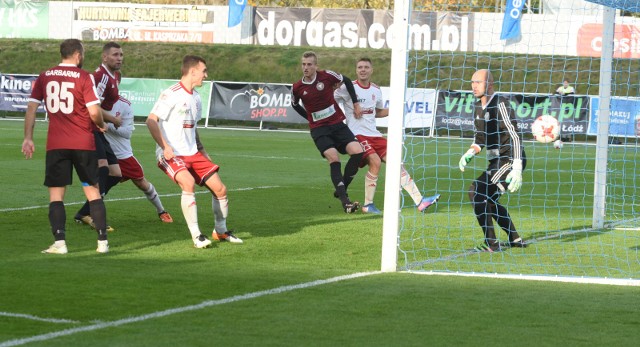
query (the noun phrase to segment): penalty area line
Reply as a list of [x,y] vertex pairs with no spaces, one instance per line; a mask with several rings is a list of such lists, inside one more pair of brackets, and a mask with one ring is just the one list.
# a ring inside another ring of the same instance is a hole
[[269,295],[273,295],[296,290],[309,288],[332,283],[374,275],[383,273],[380,270],[373,272],[367,272],[355,273],[331,278],[292,285],[288,285],[261,291],[215,300],[208,300],[198,304],[174,308],[138,316],[80,327],[72,328],[29,337],[5,341],[0,343],[0,347],[9,347],[18,346],[33,342],[45,341],[64,336],[67,336],[83,332],[87,332],[129,324],[191,311],[200,310],[206,308],[240,301],[253,299]]
[[[34,205],[36,206],[31,206],[12,208],[4,208],[0,209],[0,213],[5,212],[11,212],[44,208],[48,208],[50,205]],[[228,189],[228,191],[234,192],[254,190],[261,189],[265,189],[280,188],[280,186],[259,186],[257,187],[249,187],[232,189]],[[119,201],[127,201],[147,199],[145,196],[136,196],[138,197],[122,198],[116,198],[112,199],[108,197],[104,202]],[[173,193],[169,194],[158,194],[159,197],[171,197],[180,196],[182,193]],[[81,205],[84,204],[84,201],[80,202],[73,202],[65,203],[65,206]],[[211,192],[204,190],[201,191],[196,191],[195,194],[207,194]]]
[[70,323],[74,324],[81,323],[78,321],[70,320],[66,319],[46,318],[44,318],[32,315],[7,312],[0,312],[0,316],[10,317],[17,318],[22,318],[31,320],[47,322],[52,323]]

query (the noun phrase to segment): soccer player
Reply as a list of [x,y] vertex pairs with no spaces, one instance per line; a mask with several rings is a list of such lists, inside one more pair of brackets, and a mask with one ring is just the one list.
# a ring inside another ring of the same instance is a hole
[[171,215],[165,210],[154,186],[144,177],[143,168],[133,154],[131,143],[131,137],[132,133],[135,129],[134,124],[134,117],[130,101],[125,98],[121,95],[118,100],[113,106],[111,113],[122,120],[121,126],[117,128],[112,124],[108,124],[107,131],[105,135],[118,160],[119,165],[122,173],[122,182],[130,179],[145,195],[150,202],[155,206],[159,217],[162,222],[169,223],[173,222]]
[[195,247],[206,248],[211,245],[211,241],[201,233],[198,223],[197,207],[195,196],[195,184],[207,187],[212,194],[212,204],[215,221],[215,227],[212,234],[213,239],[235,243],[244,242],[227,229],[226,221],[228,213],[228,205],[227,190],[218,173],[219,166],[213,163],[200,141],[196,127],[202,115],[202,104],[200,96],[194,87],[200,87],[207,76],[207,62],[200,56],[187,55],[182,59],[182,76],[179,82],[162,92],[147,119],[146,123],[153,138],[157,142],[156,153],[159,167],[182,188],[181,207]]
[[461,158],[459,162],[459,169],[464,172],[465,167],[485,146],[487,150],[488,168],[471,185],[468,192],[477,220],[484,234],[485,242],[475,249],[479,251],[488,252],[500,251],[500,245],[494,231],[493,220],[507,233],[510,247],[527,247],[526,243],[519,235],[507,210],[498,200],[508,190],[512,193],[516,192],[522,186],[522,173],[526,165],[526,157],[520,137],[514,112],[510,106],[509,100],[504,97],[494,94],[493,85],[494,80],[489,70],[484,69],[474,72],[471,82],[473,94],[477,99],[474,110],[474,120],[475,134],[474,141],[470,148]]
[[105,127],[99,105],[99,100],[90,74],[81,69],[84,59],[84,48],[81,41],[76,39],[67,39],[60,44],[61,63],[57,66],[47,70],[40,75],[35,82],[29,100],[25,117],[24,139],[21,150],[27,159],[31,158],[35,150],[33,135],[37,108],[43,100],[49,119],[46,149],[46,164],[44,185],[48,187],[50,199],[49,210],[49,219],[55,242],[42,253],[64,254],[68,252],[65,234],[66,214],[63,200],[66,190],[66,186],[72,184],[72,172],[74,167],[81,181],[85,195],[89,202],[91,216],[95,224],[98,235],[97,252],[106,254],[109,249],[106,228],[106,210],[98,188],[97,160],[92,125],[104,131]]
[[[376,128],[376,118],[388,117],[389,109],[385,108],[381,90],[377,84],[371,82],[371,76],[373,72],[372,61],[368,58],[360,58],[356,64],[357,80],[352,82],[362,109],[361,116],[356,116],[353,106],[345,85],[341,85],[334,93],[336,101],[341,102],[344,108],[348,127],[354,133],[364,150],[363,160],[359,166],[369,165],[369,169],[365,177],[365,195],[362,213],[380,214],[381,212],[374,204],[374,198],[376,190],[378,177],[382,162],[386,162],[387,141]],[[431,205],[438,201],[440,194],[424,198],[409,174],[402,166],[401,177],[401,185],[409,194],[420,212],[424,211]]]
[[[363,154],[362,148],[349,128],[344,124],[345,116],[335,100],[333,94],[334,90],[340,83],[344,82],[351,87],[348,90],[352,99],[355,114],[360,114],[360,106],[350,80],[341,74],[328,70],[318,70],[317,57],[314,52],[308,51],[302,55],[302,64],[303,78],[294,84],[292,90],[292,107],[302,116],[308,120],[311,135],[317,148],[330,165],[330,176],[335,189],[334,196],[340,199],[345,213],[353,213],[360,208],[359,202],[351,202],[347,194],[347,188],[358,170]],[[342,174],[339,153],[351,155]]]
[[[93,75],[97,91],[101,101],[100,105],[102,110],[102,114],[105,121],[112,123],[117,127],[121,125],[121,119],[113,116],[111,112],[114,104],[118,101],[119,95],[118,85],[120,80],[120,70],[123,60],[123,52],[121,46],[114,42],[109,42],[103,46],[101,66],[96,69]],[[96,145],[96,150],[98,154],[98,169],[100,181],[99,185],[101,194],[104,197],[114,185],[120,182],[122,175],[118,160],[105,136],[103,132],[95,128],[93,129]],[[88,200],[76,214],[74,218],[76,222],[86,224],[94,227],[89,213]],[[114,231],[113,227],[107,226],[109,232]]]

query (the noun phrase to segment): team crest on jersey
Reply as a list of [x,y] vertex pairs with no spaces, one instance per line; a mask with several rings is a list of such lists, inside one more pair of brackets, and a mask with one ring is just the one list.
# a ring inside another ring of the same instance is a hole
[[320,91],[324,90],[325,86],[323,82],[318,82],[316,86],[316,88],[319,92]]

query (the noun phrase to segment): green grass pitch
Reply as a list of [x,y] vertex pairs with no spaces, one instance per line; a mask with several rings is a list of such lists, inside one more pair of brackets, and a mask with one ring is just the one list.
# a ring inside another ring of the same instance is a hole
[[[229,190],[230,208],[229,226],[246,242],[242,245],[218,244],[212,249],[194,250],[180,209],[179,189],[155,166],[153,141],[142,124],[133,135],[134,151],[176,222],[163,225],[142,193],[128,182],[113,188],[106,201],[109,223],[117,230],[109,235],[111,251],[105,255],[95,253],[96,232],[70,221],[83,198],[77,178],[66,194],[68,255],[60,256],[39,253],[52,242],[47,216],[48,195],[43,182],[45,123],[36,124],[36,154],[33,160],[25,160],[20,152],[23,122],[1,121],[0,153],[2,185],[0,203],[0,346],[339,346],[518,345],[634,345],[640,339],[638,309],[640,301],[637,287],[629,287],[410,274],[374,274],[328,283],[313,282],[358,273],[376,272],[380,265],[382,217],[359,214],[345,215],[332,195],[328,166],[320,157],[307,133],[202,129],[201,136]],[[481,239],[469,206],[464,203],[464,189],[485,163],[483,157],[463,176],[457,170],[457,158],[466,141],[416,140],[410,150],[439,154],[405,161],[422,189],[444,193],[440,203],[423,216],[410,207],[401,210],[411,236],[401,236],[401,248],[426,248],[415,260],[444,259],[421,267],[425,270],[527,273],[553,274],[563,265],[589,259],[592,270],[574,275],[602,276],[622,266],[621,256],[627,255],[625,273],[638,274],[637,246],[640,242],[606,248],[624,241],[638,241],[632,233],[621,239],[614,231],[571,235],[571,239],[544,238],[548,234],[535,234],[536,224],[555,225],[555,229],[579,228],[585,221],[573,222],[568,214],[580,212],[564,202],[570,185],[555,192],[541,186],[524,188],[521,198],[511,197],[508,206],[527,205],[515,211],[524,236],[540,239],[533,248],[490,255],[456,256]],[[202,189],[197,197],[201,230],[210,232],[213,226],[210,198]],[[552,194],[559,207],[538,220],[528,217],[539,210],[543,194]],[[362,171],[349,189],[352,199],[363,195]],[[563,259],[562,251],[578,248],[579,259]],[[375,204],[383,206],[382,177]],[[530,145],[527,152],[536,157],[537,146]],[[603,249],[588,249],[587,239]]]

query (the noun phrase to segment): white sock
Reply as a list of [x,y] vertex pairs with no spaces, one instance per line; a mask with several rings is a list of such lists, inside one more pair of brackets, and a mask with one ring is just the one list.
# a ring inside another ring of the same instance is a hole
[[149,201],[156,207],[158,213],[164,212],[164,208],[156,191],[154,186],[150,183],[149,182],[149,187],[144,193]]
[[373,203],[377,185],[378,176],[373,175],[370,171],[368,171],[365,177],[365,193],[364,204],[365,206],[369,204]]
[[193,193],[182,191],[181,200],[181,205],[184,217],[192,237],[194,239],[201,235],[201,233],[198,224],[197,206],[196,204],[195,193]]
[[54,242],[55,246],[58,247],[66,246],[66,241],[64,240],[58,240]]
[[215,219],[215,231],[220,234],[222,234],[228,231],[227,228],[226,221],[228,214],[228,201],[227,196],[222,197],[217,199],[214,195],[212,198],[212,206]]
[[415,205],[419,205],[423,197],[421,193],[412,179],[408,172],[402,166],[401,177],[401,185],[403,189],[409,193],[415,204]]

